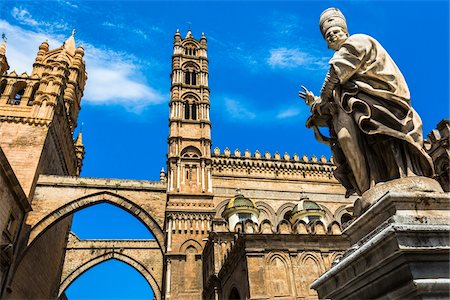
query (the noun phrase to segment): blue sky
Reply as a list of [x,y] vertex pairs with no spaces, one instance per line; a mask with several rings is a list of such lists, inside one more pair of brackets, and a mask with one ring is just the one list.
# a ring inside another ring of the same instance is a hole
[[[314,155],[330,155],[329,149],[314,140],[313,133],[304,126],[309,111],[297,95],[301,84],[318,93],[327,70],[327,63],[333,52],[327,49],[318,27],[318,19],[321,12],[331,6],[339,7],[346,16],[350,33],[367,33],[376,38],[387,50],[400,68],[410,88],[412,104],[422,118],[424,131],[428,133],[443,118],[449,118],[449,1],[443,1],[212,1],[208,2],[196,1],[78,1],[70,0],[48,1],[18,1],[0,0],[0,32],[7,34],[8,46],[7,53],[12,70],[29,72],[40,43],[48,38],[51,48],[59,47],[70,34],[72,28],[76,28],[76,42],[85,46],[88,79],[78,124],[83,123],[83,136],[86,152],[82,176],[158,180],[161,167],[165,167],[168,129],[168,107],[173,36],[178,27],[184,36],[190,26],[196,39],[204,31],[208,40],[209,74],[213,147],[256,151]],[[82,238],[148,238],[148,233],[137,225],[125,214],[115,218],[109,218],[111,208],[93,207],[76,216],[74,231]],[[119,218],[121,225],[130,223],[129,232],[136,235],[116,235],[114,224]],[[99,224],[107,224],[106,229],[94,234],[92,219]]]

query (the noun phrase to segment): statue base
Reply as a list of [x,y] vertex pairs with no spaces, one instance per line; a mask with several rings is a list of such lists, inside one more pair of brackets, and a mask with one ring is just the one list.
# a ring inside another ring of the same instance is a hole
[[443,192],[441,185],[435,180],[427,177],[417,176],[411,176],[413,177],[408,177],[396,179],[386,182],[379,183],[375,186],[364,193],[361,198],[356,201],[354,205],[354,214],[357,218],[364,213],[367,209],[377,201],[382,198],[382,196],[389,192],[403,191],[416,192]]
[[318,292],[319,298],[342,299],[372,299],[376,298],[391,299],[448,299],[450,295],[450,194],[441,192],[429,191],[438,189],[431,178],[411,177],[397,180],[377,186],[369,193],[364,194],[366,210],[361,209],[359,217],[345,229],[343,233],[353,246],[325,273],[311,285]]

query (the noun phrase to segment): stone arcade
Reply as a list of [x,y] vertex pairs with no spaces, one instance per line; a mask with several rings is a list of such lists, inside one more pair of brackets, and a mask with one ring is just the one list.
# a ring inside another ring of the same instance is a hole
[[[362,232],[354,226],[365,226],[367,232],[376,221],[360,225],[362,221],[352,223],[354,196],[345,199],[345,190],[333,176],[334,164],[329,159],[276,153],[211,149],[210,95],[206,36],[195,39],[189,30],[184,39],[177,30],[174,37],[171,78],[167,174],[161,172],[159,181],[123,180],[79,177],[84,153],[81,133],[74,141],[73,136],[87,75],[85,67],[83,46],[76,47],[73,34],[61,47],[50,50],[47,41],[40,45],[31,74],[9,72],[5,42],[0,47],[0,161],[1,299],[65,298],[65,291],[81,273],[113,257],[134,267],[147,281],[158,299],[317,299],[317,293],[310,288],[311,283],[327,270],[359,237],[348,240],[340,232],[348,226],[347,232]],[[128,211],[142,222],[154,235],[155,241],[119,241],[81,240],[70,231],[73,213],[96,203],[109,203]],[[430,137],[427,146],[441,173],[443,185],[447,183],[449,123],[444,120]],[[441,196],[435,196],[429,205],[445,203]]]

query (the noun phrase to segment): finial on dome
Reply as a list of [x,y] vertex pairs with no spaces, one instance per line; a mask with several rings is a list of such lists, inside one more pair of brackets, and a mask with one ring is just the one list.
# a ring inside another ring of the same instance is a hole
[[191,29],[189,29],[185,38],[189,38],[193,36],[192,35]]

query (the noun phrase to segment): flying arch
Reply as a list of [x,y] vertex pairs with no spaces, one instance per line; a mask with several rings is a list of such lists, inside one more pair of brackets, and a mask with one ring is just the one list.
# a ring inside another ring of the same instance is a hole
[[132,267],[140,273],[146,280],[152,289],[155,295],[155,299],[161,299],[161,288],[158,283],[154,276],[145,266],[135,259],[119,252],[112,251],[100,255],[88,261],[75,270],[69,274],[64,278],[62,278],[58,296],[61,296],[67,289],[77,278],[90,269],[108,260],[115,259],[125,263]]
[[164,251],[164,233],[160,226],[148,212],[132,201],[122,196],[106,191],[104,191],[81,197],[65,204],[50,212],[31,228],[30,235],[28,242],[29,247],[49,228],[61,219],[82,209],[96,204],[107,203],[114,205],[125,210],[141,221],[152,233],[158,243],[161,251]]

